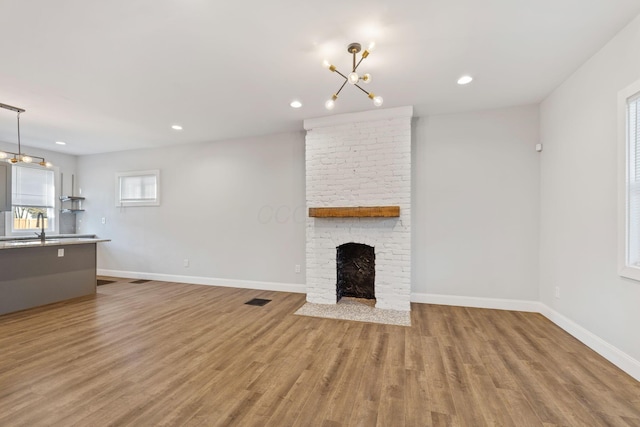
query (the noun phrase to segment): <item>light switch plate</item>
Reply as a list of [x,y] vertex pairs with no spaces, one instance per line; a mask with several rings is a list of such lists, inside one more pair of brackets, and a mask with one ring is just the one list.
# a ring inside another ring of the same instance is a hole
[[64,257],[64,248],[59,248],[58,251],[58,257]]

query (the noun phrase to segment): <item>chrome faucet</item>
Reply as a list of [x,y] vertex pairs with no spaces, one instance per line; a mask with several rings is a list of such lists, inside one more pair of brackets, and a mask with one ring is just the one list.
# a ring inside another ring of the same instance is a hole
[[40,211],[37,216],[37,220],[36,227],[42,226],[41,227],[41,234],[35,233],[40,239],[42,243],[44,243],[46,238],[45,233],[44,226],[45,228],[44,219],[44,214]]

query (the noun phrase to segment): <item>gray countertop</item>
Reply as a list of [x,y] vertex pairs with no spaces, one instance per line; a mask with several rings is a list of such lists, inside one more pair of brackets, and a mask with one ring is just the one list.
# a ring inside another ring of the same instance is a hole
[[[97,238],[96,234],[47,234],[47,239],[73,238]],[[34,233],[25,233],[24,235],[8,236],[0,236],[0,241],[8,241],[29,240],[33,240],[37,239]]]
[[102,239],[95,236],[88,235],[92,237],[74,237],[52,236],[43,242],[38,239],[17,239],[0,241],[0,250],[7,249],[28,248],[50,246],[58,246],[97,243],[100,242],[109,242],[111,239]]

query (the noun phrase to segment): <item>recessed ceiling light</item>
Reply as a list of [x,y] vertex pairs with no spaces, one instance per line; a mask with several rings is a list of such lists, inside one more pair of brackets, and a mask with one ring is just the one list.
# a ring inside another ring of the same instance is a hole
[[182,126],[178,125],[172,125],[172,127],[171,125],[172,129],[177,130],[181,130],[183,129]]
[[55,144],[60,145],[66,145],[66,142],[60,141],[56,141]]
[[470,76],[467,75],[460,77],[457,82],[460,85],[465,85],[471,82],[474,79]]
[[290,105],[292,108],[296,108],[296,109],[301,107],[302,105],[301,101],[295,100],[291,102]]

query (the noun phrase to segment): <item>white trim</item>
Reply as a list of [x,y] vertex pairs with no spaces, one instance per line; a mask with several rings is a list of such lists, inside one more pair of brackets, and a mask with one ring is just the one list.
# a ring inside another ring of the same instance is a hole
[[[61,203],[56,194],[59,194],[60,186],[60,169],[56,166],[44,169],[53,172],[54,178],[54,185],[53,194],[54,202],[53,206],[44,208],[51,212],[47,214],[48,226],[45,230],[45,233],[52,234],[60,230],[60,219]],[[34,236],[35,231],[40,231],[40,229],[15,230],[13,218],[14,210],[13,198],[14,188],[14,180],[12,175],[11,179],[11,187],[10,191],[12,196],[12,202],[10,206],[10,210],[5,214],[5,236],[10,237],[17,237]],[[38,169],[43,170],[43,167],[36,164],[29,163],[23,164],[10,165],[10,174],[13,175],[14,172],[13,167]]]
[[[619,265],[618,274],[625,278],[636,280],[636,281],[640,281],[640,268],[631,266]],[[624,260],[619,264],[623,264],[626,257],[626,251],[620,259]]]
[[411,293],[411,302],[442,305],[457,306],[506,310],[530,312],[540,312],[543,304],[537,301],[504,299],[496,298],[474,297],[449,295],[418,293]]
[[[160,206],[160,169],[155,169],[153,170],[119,172],[116,172],[115,177],[115,207],[137,207]],[[122,200],[122,185],[121,178],[126,177],[145,177],[147,176],[153,176],[155,179],[156,191],[156,195],[154,199],[146,199]]]
[[298,293],[306,293],[306,285],[302,284],[270,282],[217,278],[193,276],[174,275],[142,272],[125,271],[102,269],[97,269],[97,274],[103,276],[137,279],[153,280],[211,286],[232,287],[237,288],[287,292]]
[[627,112],[627,100],[640,92],[640,79],[618,92],[617,100],[618,106],[617,116],[618,136],[618,274],[623,277],[635,280],[640,281],[640,269],[627,264],[627,249],[628,245],[627,220],[628,203],[627,196],[628,174],[628,157]]
[[362,122],[380,120],[386,120],[400,118],[409,118],[413,117],[413,106],[406,106],[402,107],[372,110],[363,112],[334,115],[317,118],[313,118],[304,120],[303,125],[305,130],[309,130],[322,127],[327,127],[345,124],[350,124],[358,122]]
[[600,355],[640,382],[640,362],[624,352],[573,321],[545,305],[541,303],[542,309],[540,313],[551,321]]

